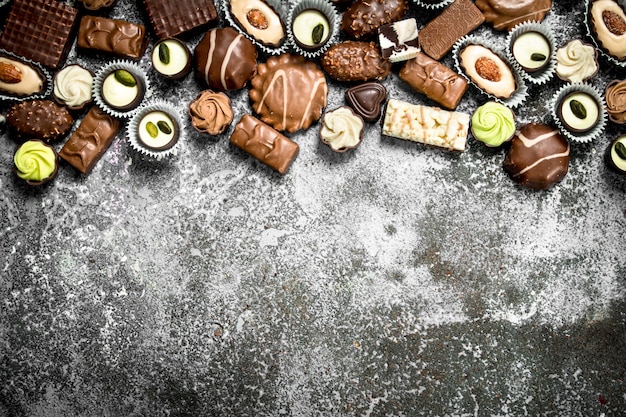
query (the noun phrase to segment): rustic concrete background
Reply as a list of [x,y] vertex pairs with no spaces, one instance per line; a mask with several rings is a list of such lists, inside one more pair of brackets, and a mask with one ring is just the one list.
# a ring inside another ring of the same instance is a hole
[[[574,144],[569,175],[550,191],[536,192],[517,187],[502,170],[504,149],[488,149],[470,138],[466,153],[454,154],[380,136],[380,126],[368,125],[361,147],[345,154],[334,154],[317,139],[319,125],[290,136],[301,145],[301,153],[283,178],[228,144],[229,132],[213,139],[187,130],[180,156],[161,163],[140,161],[120,135],[90,176],[81,176],[65,165],[52,185],[35,190],[22,185],[11,172],[15,140],[4,132],[0,144],[0,415],[13,416],[572,416],[622,416],[626,408],[626,239],[626,180],[607,171],[601,158],[607,143],[624,128],[609,123],[606,134],[589,145]],[[557,1],[548,17],[559,45],[584,34],[582,1]],[[549,121],[549,99],[562,83],[556,79],[546,87],[532,88],[528,102],[516,110],[518,122]],[[191,76],[179,83],[165,83],[152,74],[156,96],[164,96],[184,108],[201,88]],[[384,82],[391,97],[432,105],[400,82],[396,72]],[[137,21],[145,18],[134,2],[120,0],[109,16]],[[601,58],[602,71],[591,83],[602,90],[610,79],[626,77],[626,73]],[[72,53],[68,59],[96,69],[109,58]],[[470,113],[486,99],[471,89],[458,109]],[[245,90],[232,94],[237,119],[250,110]],[[344,85],[331,83],[329,110],[343,104]],[[504,46],[505,36],[484,25],[476,33]],[[434,15],[411,7],[421,26]],[[201,35],[186,39],[193,48]]]

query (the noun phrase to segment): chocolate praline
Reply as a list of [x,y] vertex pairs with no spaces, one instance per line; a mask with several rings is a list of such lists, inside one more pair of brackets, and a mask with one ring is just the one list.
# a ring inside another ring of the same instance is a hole
[[179,127],[177,122],[174,117],[163,111],[159,110],[155,110],[149,112],[142,116],[137,126],[137,138],[140,144],[150,150],[155,151],[162,151],[170,149],[177,143],[179,136]]
[[605,163],[610,170],[618,174],[622,175],[626,175],[626,133],[614,139],[607,148],[605,152],[604,159]]
[[113,69],[108,74],[103,77],[103,81],[100,90],[100,94],[104,103],[116,110],[124,112],[137,108],[144,98],[145,92],[145,86],[140,76],[129,71],[122,69]]
[[298,46],[306,50],[313,50],[318,49],[324,45],[330,38],[331,30],[329,19],[323,12],[317,9],[309,8],[302,11],[293,17],[291,28],[294,40]]
[[552,51],[551,46],[547,38],[539,32],[534,31],[530,31],[522,34],[514,40],[511,46],[511,52],[514,58],[524,70],[530,73],[534,73],[543,70],[549,64]]
[[600,118],[600,106],[594,97],[584,92],[572,92],[564,97],[557,105],[557,115],[566,130],[576,133],[583,133],[587,132],[597,125]]
[[167,79],[175,80],[179,80],[187,76],[191,71],[191,52],[185,43],[175,38],[170,38],[161,40],[155,44],[151,54],[151,59],[152,65],[156,72]]
[[286,32],[282,18],[272,5],[265,1],[261,0],[231,0],[227,2],[231,16],[237,25],[247,34],[262,45],[273,48],[281,46],[286,38]]
[[367,122],[374,122],[380,118],[382,107],[387,97],[387,90],[382,84],[375,82],[367,82],[350,88],[346,91],[345,96],[347,102],[350,107]]

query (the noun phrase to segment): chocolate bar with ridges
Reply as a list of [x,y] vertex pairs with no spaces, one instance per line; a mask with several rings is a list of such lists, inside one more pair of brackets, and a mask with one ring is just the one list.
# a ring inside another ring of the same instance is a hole
[[117,119],[100,110],[97,106],[93,106],[82,121],[78,127],[72,134],[59,153],[59,156],[80,172],[84,174],[88,174],[109,147],[122,126],[122,123]]
[[231,143],[243,150],[258,160],[267,165],[281,174],[285,174],[291,164],[299,152],[299,148],[298,144],[292,141],[270,126],[250,115],[247,114],[242,117],[240,121],[236,126],[230,138]]
[[429,22],[419,33],[419,41],[422,51],[436,60],[443,58],[452,48],[455,42],[475,29],[484,22],[485,17],[472,1],[468,0],[456,0],[439,15]]
[[72,37],[78,13],[77,9],[59,1],[51,0],[15,0],[11,9],[0,38],[0,48],[54,69],[61,67],[64,63],[72,44]]
[[82,49],[93,50],[109,53],[119,56],[136,60],[140,59],[146,50],[149,41],[145,26],[127,21],[94,16],[85,16],[81,19],[77,39],[77,46]]
[[177,36],[198,28],[217,22],[219,16],[212,0],[143,0],[146,10],[155,33],[161,39]]

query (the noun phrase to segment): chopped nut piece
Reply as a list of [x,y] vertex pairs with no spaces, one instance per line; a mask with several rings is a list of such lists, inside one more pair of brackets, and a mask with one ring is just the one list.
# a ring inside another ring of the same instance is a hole
[[266,17],[260,10],[256,9],[252,9],[247,13],[246,17],[250,24],[256,28],[262,30],[267,29],[269,25],[268,26],[268,21]]
[[620,36],[626,33],[626,23],[623,18],[616,13],[612,11],[606,10],[602,12],[602,17],[605,24],[608,30],[615,35]]
[[500,81],[502,77],[498,67],[497,63],[491,59],[486,57],[480,57],[476,62],[475,67],[477,72],[479,76],[490,81],[495,82]]
[[22,79],[22,73],[20,69],[13,65],[9,63],[4,62],[0,62],[0,81],[11,84],[19,83]]

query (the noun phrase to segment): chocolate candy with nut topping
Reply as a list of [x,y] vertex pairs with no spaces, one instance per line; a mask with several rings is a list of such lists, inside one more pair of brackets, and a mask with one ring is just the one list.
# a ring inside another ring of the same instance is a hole
[[261,162],[267,165],[281,174],[285,174],[293,161],[299,152],[299,145],[261,121],[250,115],[244,115],[236,126],[231,136],[230,141],[232,144],[243,150]]
[[307,129],[311,124],[319,119],[327,101],[328,88],[324,74],[313,61],[306,60],[303,56],[288,54],[283,54],[279,56],[270,57],[267,62],[258,66],[258,73],[252,80],[249,94],[254,111],[259,114],[262,121],[281,131],[294,132],[301,129]]
[[231,0],[227,2],[231,15],[239,27],[252,38],[264,45],[270,47],[278,47],[284,42],[286,35],[284,24],[281,17],[269,4],[262,0]]
[[555,127],[542,124],[528,124],[521,127],[516,133],[511,141],[511,146],[506,155],[503,165],[505,170],[516,183],[529,188],[544,190],[550,188],[567,174],[570,156],[570,147],[568,142]]
[[419,52],[415,59],[409,60],[399,72],[399,77],[411,86],[416,91],[425,95],[442,106],[450,110],[454,110],[457,106],[468,88],[468,82],[454,71],[449,68],[438,61],[434,60],[423,53]]
[[485,17],[485,20],[493,25],[494,29],[504,31],[509,31],[514,28],[517,24],[529,21],[534,21],[539,22],[543,20],[546,14],[550,11],[552,3],[551,0],[476,0],[476,5],[481,11]]
[[485,92],[495,97],[505,99],[510,98],[517,89],[515,77],[512,68],[497,54],[489,48],[482,45],[474,44],[468,44],[460,53],[460,64],[462,69],[469,78],[481,89]]
[[419,41],[422,51],[435,60],[439,60],[447,54],[458,40],[472,31],[482,24],[485,19],[483,15],[471,0],[456,0],[441,13],[422,28],[419,33]]
[[382,0],[357,0],[344,12],[340,27],[347,35],[356,39],[360,39],[375,35],[380,27],[398,20],[402,19],[408,10],[408,4],[406,0],[392,0],[388,1]]
[[55,141],[66,135],[74,124],[74,119],[66,108],[57,104],[51,100],[30,100],[15,104],[7,111],[7,124],[21,137],[32,139],[40,139],[48,143]]
[[59,153],[60,157],[66,161],[81,173],[88,174],[100,159],[112,142],[122,126],[121,121],[107,114],[96,106],[93,106],[89,111],[80,124],[67,141]]
[[590,27],[596,40],[603,51],[617,60],[622,61],[626,60],[626,14],[623,6],[612,0],[596,0],[590,3],[589,18]]
[[221,91],[237,90],[243,88],[256,73],[257,69],[257,50],[252,42],[236,30],[230,27],[209,30],[195,48],[195,74],[197,79],[204,81],[209,88]]
[[331,77],[339,81],[358,81],[381,80],[388,76],[391,72],[391,62],[383,59],[380,53],[379,47],[373,42],[355,41],[345,41],[331,46],[322,56],[321,63],[323,70]]

